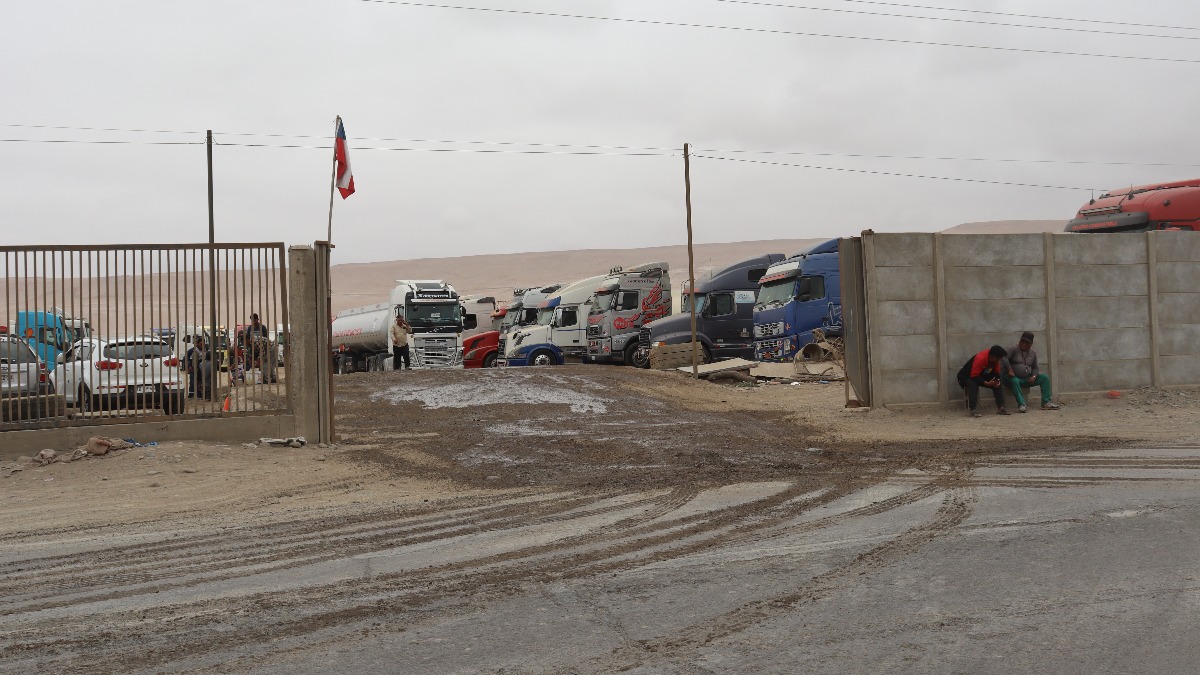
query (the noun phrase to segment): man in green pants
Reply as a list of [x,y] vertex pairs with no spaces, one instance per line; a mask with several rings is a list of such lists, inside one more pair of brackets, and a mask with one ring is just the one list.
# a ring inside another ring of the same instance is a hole
[[1034,333],[1024,331],[1017,345],[1008,350],[1008,367],[1007,379],[1018,405],[1018,413],[1027,413],[1027,406],[1022,387],[1039,387],[1041,395],[1041,409],[1046,410],[1058,410],[1060,406],[1052,401],[1051,383],[1048,375],[1040,372],[1037,353],[1033,348]]

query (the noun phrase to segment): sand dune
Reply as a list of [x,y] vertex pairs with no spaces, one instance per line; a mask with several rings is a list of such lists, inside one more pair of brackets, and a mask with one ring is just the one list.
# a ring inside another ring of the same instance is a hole
[[[498,299],[509,299],[513,288],[570,281],[607,272],[612,266],[664,260],[670,264],[673,278],[677,283],[687,277],[686,245],[660,247],[629,249],[591,249],[567,251],[487,255],[335,265],[331,269],[334,313],[352,307],[384,302],[397,279],[443,279],[454,285],[461,295],[480,294],[493,295]],[[822,239],[788,239],[695,245],[697,275],[764,253],[795,254]],[[961,224],[944,231],[957,234],[1061,232],[1066,222],[1059,220],[1013,220]]]

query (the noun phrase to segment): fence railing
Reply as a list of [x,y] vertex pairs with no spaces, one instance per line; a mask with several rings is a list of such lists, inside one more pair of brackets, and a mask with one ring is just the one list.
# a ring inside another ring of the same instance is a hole
[[236,244],[0,247],[0,431],[227,415],[263,415],[292,410],[285,384],[289,354],[286,262],[282,243]]

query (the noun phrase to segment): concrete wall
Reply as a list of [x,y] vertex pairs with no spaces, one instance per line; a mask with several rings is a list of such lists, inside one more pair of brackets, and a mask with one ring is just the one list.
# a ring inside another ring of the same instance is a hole
[[1200,385],[1200,238],[1191,232],[1156,232],[1112,235],[1038,234],[993,235],[869,234],[863,237],[871,380],[874,404],[948,403],[962,398],[953,376],[970,356],[993,343],[1010,349],[1024,330],[1033,331],[1043,371],[1051,375],[1056,393],[1077,393],[1155,385]]

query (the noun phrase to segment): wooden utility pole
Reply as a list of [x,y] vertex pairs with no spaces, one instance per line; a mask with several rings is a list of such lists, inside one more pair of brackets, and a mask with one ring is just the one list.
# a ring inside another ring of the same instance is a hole
[[695,296],[695,283],[693,241],[691,192],[690,173],[690,152],[689,144],[685,143],[683,148],[684,162],[685,193],[687,236],[687,244],[689,271],[689,306],[691,319],[692,373],[694,379],[698,379],[698,353],[696,305]]
[[214,203],[213,166],[213,136],[212,131],[208,129],[206,138],[207,152],[207,184],[209,259],[209,295],[210,311],[209,315],[210,325],[208,336],[211,381],[205,383],[210,397],[215,396],[215,388],[219,364],[217,360],[217,332],[216,279],[217,275],[216,264],[215,233]]

